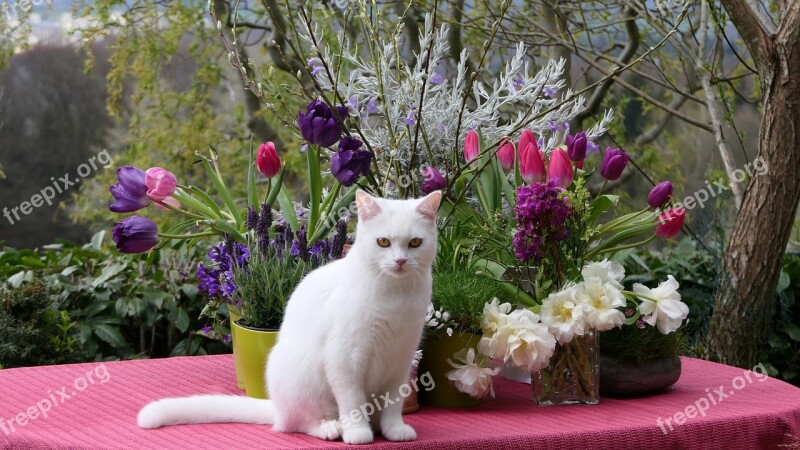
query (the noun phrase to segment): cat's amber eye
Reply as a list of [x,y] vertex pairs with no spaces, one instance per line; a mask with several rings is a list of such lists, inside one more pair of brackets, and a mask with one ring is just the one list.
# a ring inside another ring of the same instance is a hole
[[422,239],[418,238],[414,238],[410,240],[408,245],[409,245],[410,248],[415,248],[419,247],[422,243]]
[[390,243],[389,239],[385,238],[379,238],[378,240],[377,238],[377,243],[380,247],[384,248],[389,247],[391,243]]

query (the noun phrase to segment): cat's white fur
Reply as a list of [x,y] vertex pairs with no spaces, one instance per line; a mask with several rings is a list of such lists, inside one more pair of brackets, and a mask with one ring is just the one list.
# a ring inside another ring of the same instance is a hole
[[[397,397],[400,386],[408,381],[411,361],[419,343],[432,288],[431,267],[437,251],[437,232],[435,217],[442,195],[437,191],[417,200],[386,200],[358,191],[356,197],[359,218],[356,241],[345,258],[328,264],[308,274],[293,293],[287,306],[277,343],[269,356],[266,373],[270,401],[237,396],[211,395],[158,400],[145,406],[138,414],[138,425],[143,428],[156,428],[171,424],[234,422],[272,424],[275,431],[304,433],[323,439],[335,440],[341,436],[346,443],[356,444],[373,442],[373,431],[380,431],[387,440],[405,441],[417,438],[414,429],[402,421],[402,400],[359,420],[350,420],[362,406],[389,392],[392,397]],[[408,243],[415,238],[423,239],[419,247],[411,248]],[[390,245],[384,248],[377,243],[380,238],[389,239]]]

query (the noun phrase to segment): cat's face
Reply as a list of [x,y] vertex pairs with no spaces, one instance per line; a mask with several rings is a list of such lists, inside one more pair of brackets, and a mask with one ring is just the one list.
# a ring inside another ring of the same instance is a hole
[[436,191],[421,199],[409,200],[390,200],[374,197],[362,191],[358,191],[356,197],[359,213],[359,220],[355,245],[359,247],[359,257],[366,258],[369,265],[383,274],[397,278],[410,276],[428,271],[435,259],[437,248],[437,230],[435,219],[441,198],[441,193]]

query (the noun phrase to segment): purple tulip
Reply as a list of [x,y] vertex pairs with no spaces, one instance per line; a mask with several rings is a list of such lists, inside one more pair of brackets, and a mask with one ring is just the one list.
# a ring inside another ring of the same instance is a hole
[[566,139],[567,147],[567,153],[570,159],[571,160],[576,162],[585,160],[587,148],[587,138],[585,132],[580,132],[573,136],[569,134]]
[[[339,139],[341,135],[341,127],[330,107],[325,103],[319,100],[313,100],[307,107],[305,113],[299,111],[297,117],[297,122],[303,139],[310,143],[318,145],[322,147],[328,147],[336,143]],[[346,107],[336,107],[340,119],[343,121],[347,118],[348,111]]]
[[125,166],[117,169],[118,183],[110,187],[109,190],[116,201],[109,206],[110,211],[118,213],[125,213],[137,211],[149,205],[151,201],[147,194],[148,187],[145,181],[146,173],[140,169],[132,166]]
[[153,248],[158,242],[158,230],[156,224],[149,219],[139,216],[131,216],[115,224],[112,235],[117,248],[121,253],[143,253]]
[[656,209],[660,207],[671,197],[673,190],[673,184],[669,181],[664,181],[657,184],[650,192],[648,196],[648,203],[652,208]]
[[339,144],[339,148],[330,159],[330,168],[333,175],[340,183],[346,187],[352,186],[361,176],[366,175],[369,171],[370,164],[373,154],[369,151],[361,149],[362,143],[360,140],[348,136],[342,139]]
[[422,169],[421,173],[425,181],[423,183],[421,187],[422,192],[426,195],[438,190],[443,190],[446,186],[446,180],[440,172],[436,168],[428,166]]
[[601,165],[601,175],[606,179],[610,181],[617,180],[621,175],[627,164],[629,159],[627,154],[623,150],[609,147],[604,154]]

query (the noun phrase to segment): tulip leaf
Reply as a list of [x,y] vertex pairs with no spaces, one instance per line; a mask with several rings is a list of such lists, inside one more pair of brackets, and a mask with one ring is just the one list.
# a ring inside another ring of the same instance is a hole
[[289,225],[291,229],[295,232],[299,229],[299,225],[294,207],[294,206],[285,189],[280,189],[277,199],[282,213],[284,218]]
[[[202,202],[193,197],[182,190],[178,188],[173,195],[174,198],[183,204],[197,211],[201,215],[210,220],[223,220],[221,213],[217,207],[216,212],[207,206]],[[194,188],[192,187],[190,191]]]
[[285,168],[282,168],[277,177],[274,183],[271,180],[270,185],[271,187],[265,201],[271,207],[274,205],[279,194],[284,188],[283,181],[285,172]]
[[[334,203],[330,211],[324,218],[324,220],[316,230],[309,240],[307,244],[312,245],[328,233],[335,225],[341,217],[340,212],[344,209],[349,210],[349,206],[353,203],[358,186],[357,184],[354,184],[338,201]],[[335,198],[335,195],[329,196]]]
[[223,215],[221,211],[216,203],[206,192],[199,188],[195,186],[190,186],[190,192],[198,197],[200,201],[213,211],[215,214],[215,218],[219,219],[223,219]]
[[591,202],[590,207],[589,217],[590,223],[594,223],[594,222],[599,216],[601,214],[606,211],[610,208],[618,203],[619,196],[615,195],[601,195],[596,198]]
[[236,222],[238,229],[241,225],[242,220],[237,211],[236,206],[229,191],[220,177],[214,169],[208,159],[204,157],[201,160],[207,173],[215,187],[215,188],[222,198],[228,211]]

